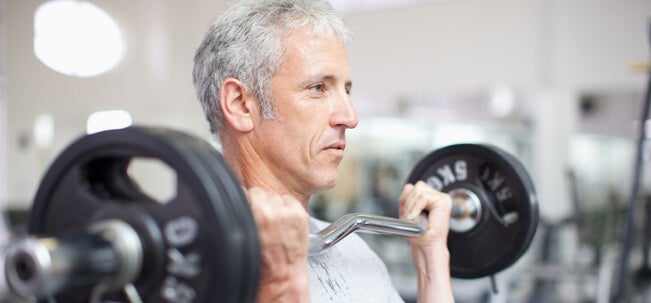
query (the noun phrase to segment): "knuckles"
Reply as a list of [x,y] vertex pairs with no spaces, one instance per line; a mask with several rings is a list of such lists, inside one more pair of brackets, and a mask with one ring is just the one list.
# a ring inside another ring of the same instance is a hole
[[413,185],[408,184],[404,188],[399,203],[399,211],[401,218],[414,218],[424,211],[428,211],[430,216],[441,217],[448,217],[452,207],[452,201],[451,196],[447,194],[434,189],[423,181],[419,181]]
[[248,190],[248,196],[254,218],[260,229],[273,228],[284,229],[292,232],[292,228],[305,229],[306,234],[309,224],[309,215],[300,202],[294,198],[288,195],[280,195],[274,192],[264,190],[260,188],[252,188]]

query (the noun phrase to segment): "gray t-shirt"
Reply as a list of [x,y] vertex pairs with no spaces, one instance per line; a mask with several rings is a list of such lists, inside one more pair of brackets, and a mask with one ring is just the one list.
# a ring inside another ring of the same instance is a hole
[[[329,249],[317,255],[308,257],[308,268],[311,302],[360,302],[387,303],[404,302],[393,285],[385,265],[381,260],[357,234],[351,234]],[[326,227],[328,223],[312,218],[310,222],[310,233],[315,233]]]

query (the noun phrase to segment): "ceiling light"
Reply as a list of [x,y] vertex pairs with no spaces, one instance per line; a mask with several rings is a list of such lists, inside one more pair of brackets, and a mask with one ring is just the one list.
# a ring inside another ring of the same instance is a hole
[[36,56],[43,64],[56,71],[69,76],[88,77],[99,75],[108,71],[117,66],[124,56],[125,48],[122,34],[117,24],[105,11],[91,3],[83,1],[66,0],[47,1],[36,9],[34,17],[34,52]]

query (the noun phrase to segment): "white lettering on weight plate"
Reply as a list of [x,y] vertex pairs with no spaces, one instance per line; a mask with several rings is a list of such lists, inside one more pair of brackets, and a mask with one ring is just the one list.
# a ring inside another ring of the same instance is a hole
[[182,277],[187,278],[192,278],[196,277],[200,273],[200,269],[199,265],[200,261],[200,255],[196,253],[190,253],[184,256],[178,249],[172,248],[168,250],[168,256],[169,264],[167,269],[169,273]]
[[468,178],[467,166],[467,162],[463,160],[458,160],[451,166],[446,164],[436,169],[438,176],[436,175],[429,176],[426,180],[426,183],[436,190],[441,191],[444,187],[459,181],[464,181]]
[[189,303],[194,302],[196,295],[195,290],[191,287],[185,284],[179,282],[176,278],[172,276],[168,276],[165,280],[163,288],[161,292],[161,297],[168,302],[183,303]]
[[160,294],[165,301],[172,303],[193,303],[197,295],[195,289],[191,286],[178,280],[184,278],[188,279],[195,278],[200,274],[201,270],[200,264],[201,260],[201,254],[194,252],[184,254],[180,249],[191,245],[197,238],[199,231],[199,227],[197,222],[194,218],[187,216],[182,216],[166,223],[164,227],[164,237],[169,247],[167,251],[167,276]]
[[165,237],[169,244],[175,247],[180,247],[192,243],[196,238],[198,231],[198,224],[194,218],[184,216],[171,221],[166,224],[164,232],[165,233]]

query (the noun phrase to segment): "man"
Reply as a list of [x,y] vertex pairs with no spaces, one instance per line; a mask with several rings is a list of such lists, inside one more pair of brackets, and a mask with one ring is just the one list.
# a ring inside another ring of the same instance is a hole
[[[196,54],[193,77],[197,94],[213,132],[222,145],[224,157],[246,189],[261,240],[262,267],[260,285],[257,297],[259,302],[402,302],[391,282],[385,266],[357,235],[351,235],[322,254],[308,257],[308,234],[322,228],[325,223],[309,217],[306,210],[310,197],[319,191],[334,187],[338,178],[337,169],[346,149],[345,130],[357,127],[358,118],[349,96],[352,86],[349,64],[345,44],[349,39],[349,32],[343,21],[326,0],[253,0],[235,3],[210,27]],[[449,255],[446,243],[451,205],[450,198],[420,182],[415,185],[406,185],[399,200],[400,218],[413,220],[424,211],[428,211],[429,231],[422,237],[411,240],[413,257],[417,268],[419,302],[453,302],[449,271]]]

